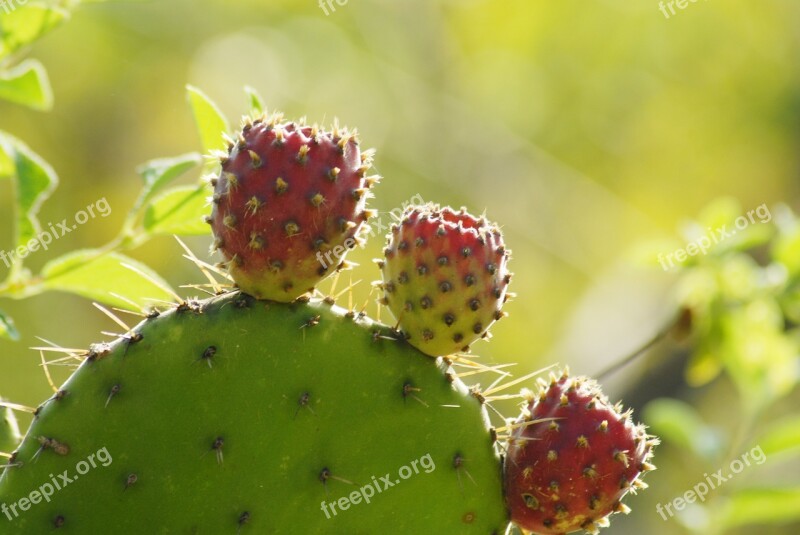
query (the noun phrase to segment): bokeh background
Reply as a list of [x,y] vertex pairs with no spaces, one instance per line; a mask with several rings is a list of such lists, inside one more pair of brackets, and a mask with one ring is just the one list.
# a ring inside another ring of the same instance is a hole
[[[359,129],[364,144],[377,148],[376,166],[384,178],[372,203],[387,224],[390,210],[413,197],[467,208],[501,222],[513,254],[513,290],[519,296],[506,306],[510,316],[493,328],[493,339],[474,348],[489,363],[517,362],[516,375],[557,362],[577,373],[596,375],[649,341],[675,318],[674,276],[641,255],[641,245],[675,237],[682,224],[719,196],[736,199],[744,210],[781,203],[797,209],[800,201],[800,69],[800,3],[790,0],[702,0],[666,18],[656,0],[504,0],[351,0],[324,11],[312,0],[162,0],[150,2],[112,2],[80,5],[66,24],[25,51],[47,67],[56,101],[52,112],[41,113],[0,101],[0,128],[24,140],[57,170],[62,184],[40,213],[41,222],[57,222],[105,196],[114,211],[108,218],[94,220],[27,260],[33,271],[58,254],[102,244],[114,236],[142,185],[134,169],[145,160],[199,150],[200,144],[184,92],[187,82],[201,88],[235,121],[249,110],[242,86],[253,86],[271,108],[319,122],[341,121]],[[22,332],[21,342],[0,341],[0,394],[32,406],[51,394],[39,366],[38,335],[67,347],[85,347],[114,326],[85,300],[68,294],[50,293],[24,300],[0,302]],[[683,400],[697,408],[721,442],[732,442],[737,419],[736,392],[724,376],[701,387],[687,385],[682,372],[692,347],[671,335],[634,363],[602,377],[607,393],[639,410],[659,396]],[[682,444],[666,441],[656,458],[660,470],[647,477],[652,489],[628,501],[635,513],[612,521],[611,533],[670,534],[696,532],[704,517],[701,510],[663,522],[654,505],[672,500],[721,465],[686,462]],[[128,253],[156,270],[175,286],[203,281],[171,237],[159,237]],[[736,486],[767,481],[798,487],[800,468],[790,460],[771,460],[736,477]],[[356,261],[354,301],[362,304],[379,272],[370,260],[381,253],[379,236],[349,259]],[[0,181],[0,249],[11,249],[13,188]],[[792,534],[800,529],[790,516],[776,525],[757,524],[758,533]],[[784,398],[769,419],[793,414],[800,400],[796,391]],[[201,258],[207,259],[208,236],[185,239]],[[58,383],[68,371],[53,369]],[[726,501],[725,488],[713,499]],[[512,402],[500,408],[513,415]]]

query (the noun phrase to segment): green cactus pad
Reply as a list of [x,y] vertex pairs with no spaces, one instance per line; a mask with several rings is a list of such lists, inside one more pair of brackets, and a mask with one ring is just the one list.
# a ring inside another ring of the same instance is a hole
[[16,419],[11,409],[0,407],[0,452],[11,452],[19,445],[20,437],[19,431]]
[[[68,394],[45,403],[17,453],[21,467],[7,469],[0,481],[0,506],[16,506],[17,516],[0,513],[0,533],[56,533],[297,534],[337,533],[348,534],[489,534],[502,532],[507,524],[501,481],[501,463],[494,450],[484,407],[437,361],[396,340],[392,330],[323,302],[268,304],[235,292],[206,301],[186,303],[136,326],[131,337],[95,349],[62,388]],[[40,494],[36,503],[24,503],[54,483],[64,486],[45,501]],[[66,469],[70,484],[59,477]],[[370,504],[363,501],[372,486]]]

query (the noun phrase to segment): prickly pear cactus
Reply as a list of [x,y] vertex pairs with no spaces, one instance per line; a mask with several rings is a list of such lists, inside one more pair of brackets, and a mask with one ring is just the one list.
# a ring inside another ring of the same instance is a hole
[[488,431],[485,410],[439,362],[394,339],[395,332],[321,301],[288,305],[258,301],[236,292],[206,301],[186,303],[142,323],[128,336],[106,347],[95,346],[72,378],[61,388],[65,394],[45,404],[36,419],[0,485],[0,504],[7,505],[0,520],[3,533],[47,533],[56,526],[65,533],[463,533],[488,534],[502,531],[507,521],[501,485],[501,467]]
[[[15,450],[0,471],[0,532],[12,534],[65,533],[175,534],[276,533],[500,534],[513,524],[539,533],[596,532],[613,512],[628,511],[618,501],[643,473],[652,469],[650,436],[608,405],[594,382],[587,393],[554,381],[552,388],[564,388],[564,395],[536,398],[506,393],[531,375],[488,387],[466,386],[459,378],[485,372],[508,374],[462,354],[502,316],[511,275],[506,266],[510,257],[498,226],[466,213],[432,205],[410,207],[389,234],[379,287],[398,324],[394,329],[375,322],[362,313],[336,307],[333,298],[309,294],[324,277],[345,267],[344,253],[359,243],[365,223],[375,214],[364,205],[377,176],[367,176],[374,152],[361,150],[355,136],[336,128],[329,132],[273,116],[244,120],[242,130],[219,157],[220,172],[210,179],[212,212],[207,219],[233,288],[219,290],[211,299],[182,301],[165,310],[149,312],[142,323],[110,343],[100,343],[73,357],[82,362],[71,378],[34,412],[34,420],[21,445],[12,420],[0,420],[0,450]],[[486,408],[493,400],[515,398],[524,402],[521,418],[490,421]],[[558,479],[563,492],[546,499],[543,489]],[[550,462],[557,440],[562,464]]]

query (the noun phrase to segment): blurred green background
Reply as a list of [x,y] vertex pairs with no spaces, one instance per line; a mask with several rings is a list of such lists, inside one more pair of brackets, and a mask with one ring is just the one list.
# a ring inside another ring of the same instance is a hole
[[[516,375],[559,361],[578,373],[597,374],[649,340],[675,317],[674,276],[643,260],[638,244],[676,237],[676,229],[718,196],[734,197],[744,210],[782,202],[797,209],[800,196],[800,69],[800,3],[790,0],[696,2],[666,18],[655,0],[545,1],[528,0],[350,0],[325,12],[312,0],[237,1],[163,0],[152,2],[114,2],[80,5],[67,24],[36,43],[28,53],[47,67],[56,101],[52,112],[41,113],[0,101],[0,128],[23,139],[58,171],[62,185],[41,211],[40,221],[55,223],[105,196],[113,210],[108,218],[93,220],[26,261],[35,270],[60,253],[104,243],[113,237],[142,186],[134,170],[144,160],[199,150],[200,144],[185,96],[186,82],[202,88],[232,120],[249,111],[241,87],[256,87],[270,108],[321,122],[340,121],[359,128],[364,145],[377,148],[376,168],[384,177],[371,204],[388,224],[388,211],[414,196],[481,212],[502,223],[513,257],[515,299],[505,308],[511,316],[493,328],[494,340],[474,346],[487,363],[519,362]],[[22,332],[21,342],[0,341],[0,394],[33,406],[51,394],[39,366],[38,335],[67,347],[85,347],[114,326],[85,299],[53,292],[25,300],[0,302]],[[736,434],[736,391],[724,377],[700,387],[687,386],[682,372],[691,347],[670,337],[637,362],[602,378],[608,395],[640,409],[651,399],[665,396],[689,401],[710,424],[708,431],[726,437]],[[668,502],[723,465],[686,462],[681,444],[666,441],[655,457],[660,470],[647,477],[652,489],[629,501],[635,513],[612,521],[611,533],[680,534],[703,521],[701,509],[663,522],[654,505]],[[160,237],[128,254],[148,264],[175,286],[203,281],[171,237]],[[797,463],[768,461],[737,476],[736,486],[752,481],[800,485]],[[382,239],[374,239],[349,259],[358,262],[354,302],[363,303],[378,272],[370,260],[380,254]],[[0,181],[0,250],[12,248],[13,187]],[[762,418],[781,418],[796,412],[800,396],[793,392]],[[797,534],[800,525],[789,518],[775,526],[760,525],[758,533]],[[194,237],[185,240],[205,260],[210,239]],[[54,369],[57,384],[69,371]],[[501,407],[510,415],[517,410],[511,402]]]

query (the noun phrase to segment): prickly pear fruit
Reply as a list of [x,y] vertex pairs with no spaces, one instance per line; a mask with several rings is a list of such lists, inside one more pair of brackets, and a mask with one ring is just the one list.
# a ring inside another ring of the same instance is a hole
[[599,528],[608,525],[608,514],[630,510],[619,501],[626,493],[646,486],[639,478],[643,473],[656,468],[649,463],[656,440],[647,435],[643,426],[633,424],[630,417],[632,411],[622,412],[619,405],[611,405],[595,381],[584,377],[570,377],[565,371],[559,379],[553,376],[550,384],[543,385],[538,396],[528,393],[528,403],[508,445],[508,453],[504,466],[506,500],[514,522],[524,529],[540,534],[564,534],[582,529],[595,534]]
[[[66,395],[44,402],[16,456],[18,466],[0,471],[0,504],[6,504],[9,517],[0,511],[0,533],[10,534],[76,533],[192,533],[203,534],[374,533],[487,535],[502,532],[508,521],[502,493],[501,468],[487,425],[486,409],[443,362],[428,358],[397,338],[391,329],[322,301],[283,303],[264,302],[236,292],[203,301],[189,301],[148,319],[109,345],[97,346],[82,355],[83,363],[61,389]],[[32,492],[48,491],[48,499],[31,503]]]
[[363,223],[372,215],[365,208],[368,191],[379,177],[366,175],[372,164],[372,151],[361,152],[356,134],[336,127],[330,133],[315,126],[280,122],[282,116],[274,115],[268,118],[247,119],[237,140],[229,142],[229,152],[221,156],[221,174],[211,179],[214,189],[212,214],[209,219],[215,236],[214,248],[222,252],[231,275],[242,290],[258,298],[289,302],[311,289],[340,265],[347,251],[359,243]]
[[410,343],[428,355],[437,356],[468,350],[471,343],[481,337],[487,336],[490,325],[505,314],[500,310],[507,297],[507,289],[511,276],[506,267],[510,253],[505,248],[499,228],[482,217],[477,219],[462,209],[458,211],[429,204],[407,207],[398,225],[392,228],[384,253],[385,259],[379,261],[383,277],[384,303],[388,305]]

